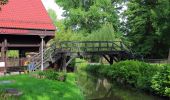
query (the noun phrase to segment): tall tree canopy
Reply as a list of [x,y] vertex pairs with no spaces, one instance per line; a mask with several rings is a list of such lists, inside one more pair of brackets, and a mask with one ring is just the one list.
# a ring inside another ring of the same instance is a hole
[[162,58],[167,56],[169,47],[170,47],[170,32],[169,34],[170,26],[170,0],[129,0],[127,4],[128,8],[126,12],[125,13],[126,18],[127,16],[127,21],[126,26],[128,30],[128,35],[129,39],[133,42],[132,46],[135,50],[149,57],[158,58],[162,57]]
[[56,0],[56,3],[60,5],[65,10],[64,15],[66,17],[65,22],[66,27],[68,28],[71,26],[73,29],[78,30],[83,30],[86,32],[90,33],[94,30],[101,28],[101,26],[108,22],[112,23],[113,26],[115,31],[117,31],[119,26],[119,22],[116,7],[116,3],[115,3],[111,0]]

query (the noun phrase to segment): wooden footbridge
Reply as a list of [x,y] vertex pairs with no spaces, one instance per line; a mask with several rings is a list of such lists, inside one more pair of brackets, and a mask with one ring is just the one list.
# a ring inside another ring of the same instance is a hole
[[[117,61],[129,59],[133,59],[134,57],[132,52],[120,41],[63,41],[59,43],[52,43],[52,45],[44,49],[44,59],[43,64],[45,69],[46,68],[50,66],[50,64],[54,64],[55,63],[64,68],[68,66],[74,58],[87,56],[88,55],[97,55],[102,56],[111,64],[113,64],[114,61]],[[41,53],[39,53],[34,56],[33,56],[31,61],[35,64],[35,66],[34,70],[42,68],[41,67]]]

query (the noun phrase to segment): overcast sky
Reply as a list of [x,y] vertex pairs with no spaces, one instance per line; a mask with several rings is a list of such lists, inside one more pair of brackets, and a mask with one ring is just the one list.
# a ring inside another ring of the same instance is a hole
[[47,9],[52,9],[56,12],[58,19],[62,19],[63,18],[62,15],[63,10],[55,3],[55,0],[42,0],[43,3],[46,9],[49,10]]

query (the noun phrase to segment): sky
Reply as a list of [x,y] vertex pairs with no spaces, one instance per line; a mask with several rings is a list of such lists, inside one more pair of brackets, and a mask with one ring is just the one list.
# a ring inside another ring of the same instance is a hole
[[46,9],[46,10],[51,9],[52,9],[56,12],[57,16],[57,19],[63,19],[62,15],[63,11],[61,7],[58,6],[55,2],[55,0],[41,0],[44,5]]

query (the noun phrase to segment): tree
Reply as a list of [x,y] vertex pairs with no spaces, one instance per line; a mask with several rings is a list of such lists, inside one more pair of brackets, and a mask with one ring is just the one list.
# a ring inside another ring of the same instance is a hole
[[112,23],[113,26],[115,31],[118,31],[119,23],[116,7],[115,5],[117,5],[111,0],[56,0],[56,3],[60,5],[65,10],[64,15],[66,17],[65,22],[66,28],[70,28],[70,27],[75,30],[79,31],[83,31],[86,33],[90,33],[94,30],[101,28],[101,26],[108,22]]
[[163,58],[167,57],[168,52],[170,45],[170,35],[168,30],[170,29],[170,0],[128,0],[128,5],[127,3],[128,8],[126,12],[124,13],[127,17],[127,21],[126,26],[128,30],[127,31],[129,39],[132,41],[132,49],[133,47],[136,51],[141,53],[147,56],[147,57],[156,58]]
[[0,0],[0,9],[1,11],[1,7],[9,2],[7,1],[9,0]]
[[84,39],[88,41],[90,40],[93,41],[122,41],[123,39],[123,35],[118,33],[119,32],[115,32],[112,26],[112,24],[108,23],[107,23],[104,25],[99,29],[95,31],[94,31]]
[[57,17],[56,12],[52,9],[48,9],[48,13],[53,22],[56,23],[57,21]]

